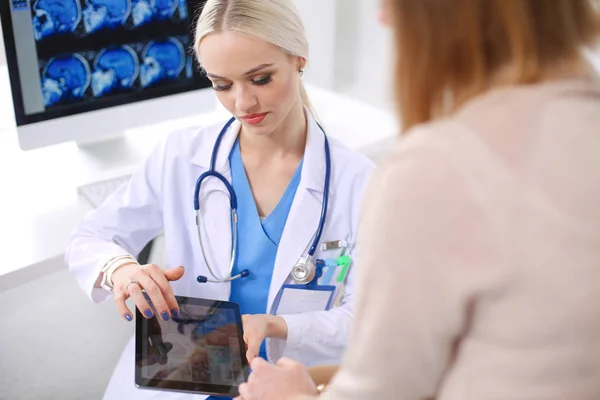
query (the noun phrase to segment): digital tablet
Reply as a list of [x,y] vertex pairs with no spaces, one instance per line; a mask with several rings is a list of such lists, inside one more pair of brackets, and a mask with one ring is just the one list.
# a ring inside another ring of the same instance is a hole
[[146,320],[136,307],[136,329],[135,334],[136,348],[135,371],[135,385],[140,388],[234,397],[238,395],[238,386],[248,379],[249,370],[243,338],[241,316],[238,303],[176,296],[180,309],[179,317],[163,321],[151,304],[154,317]]

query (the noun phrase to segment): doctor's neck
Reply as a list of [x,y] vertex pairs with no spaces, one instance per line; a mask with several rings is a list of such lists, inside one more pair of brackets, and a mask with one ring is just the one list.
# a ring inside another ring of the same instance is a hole
[[267,158],[296,154],[301,156],[304,152],[307,135],[307,119],[301,98],[299,98],[294,104],[282,122],[278,124],[272,132],[265,134],[255,134],[252,132],[246,131],[244,126],[242,126],[239,136],[240,149],[244,152],[251,153],[260,157],[269,157]]

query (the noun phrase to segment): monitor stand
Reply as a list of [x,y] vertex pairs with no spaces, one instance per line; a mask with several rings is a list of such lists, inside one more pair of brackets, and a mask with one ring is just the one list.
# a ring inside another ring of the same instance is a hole
[[138,167],[143,157],[142,152],[128,136],[121,134],[101,141],[89,143],[78,143],[79,164],[81,167],[79,182],[83,184],[109,179],[125,175],[130,175]]
[[131,164],[139,159],[139,155],[132,143],[125,135],[119,135],[108,139],[92,143],[78,143],[78,148],[80,154],[90,166],[103,169],[108,169]]

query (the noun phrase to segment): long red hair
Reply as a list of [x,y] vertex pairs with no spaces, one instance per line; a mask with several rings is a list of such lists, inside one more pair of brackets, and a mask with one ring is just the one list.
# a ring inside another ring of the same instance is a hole
[[389,2],[397,55],[395,71],[396,96],[404,131],[415,125],[446,114],[471,98],[489,89],[496,74],[503,68],[511,67],[510,83],[517,84],[535,83],[543,79],[547,70],[565,62],[583,60],[580,51],[582,46],[591,45],[598,38],[600,24],[596,0],[386,0]]

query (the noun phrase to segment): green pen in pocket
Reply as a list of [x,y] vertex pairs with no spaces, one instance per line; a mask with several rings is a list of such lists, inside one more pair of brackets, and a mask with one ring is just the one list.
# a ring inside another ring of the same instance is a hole
[[346,255],[343,255],[339,257],[337,261],[339,266],[341,266],[341,269],[339,274],[337,278],[337,282],[340,283],[344,282],[346,278],[351,262],[351,257]]

